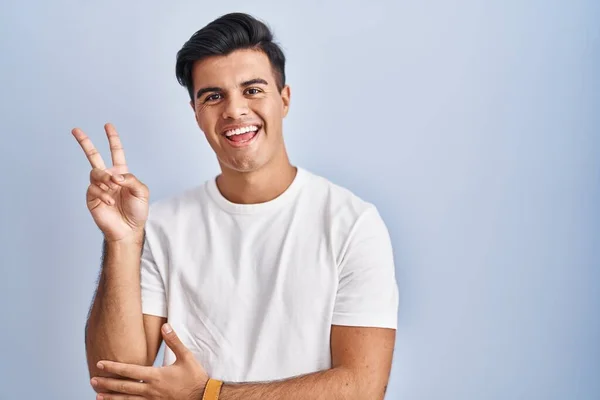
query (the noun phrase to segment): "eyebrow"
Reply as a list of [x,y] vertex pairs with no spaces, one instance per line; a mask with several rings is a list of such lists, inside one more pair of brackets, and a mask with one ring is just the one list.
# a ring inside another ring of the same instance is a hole
[[[255,78],[250,80],[242,82],[240,86],[245,87],[253,85],[268,85],[267,81],[261,78]],[[222,92],[223,90],[222,88],[218,87],[214,86],[216,87],[208,87],[202,88],[197,91],[196,98],[200,98],[203,94],[210,92]]]

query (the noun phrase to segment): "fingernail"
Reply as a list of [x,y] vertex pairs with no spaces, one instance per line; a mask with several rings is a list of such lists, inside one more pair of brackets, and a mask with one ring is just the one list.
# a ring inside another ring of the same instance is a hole
[[163,331],[167,334],[172,332],[172,326],[171,328],[170,324],[167,323],[163,325]]
[[97,395],[97,400],[102,400],[105,398],[100,394]]
[[93,385],[94,387],[97,386],[98,382],[97,379],[93,378],[91,380],[92,387]]
[[123,175],[116,175],[116,179],[119,181],[123,181],[124,179]]
[[104,365],[100,362],[97,363],[97,368],[102,369],[100,370],[104,369]]

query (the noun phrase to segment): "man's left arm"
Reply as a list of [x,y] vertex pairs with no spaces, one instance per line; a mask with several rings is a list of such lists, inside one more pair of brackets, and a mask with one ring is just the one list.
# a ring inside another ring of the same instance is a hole
[[383,399],[390,373],[396,332],[398,304],[398,294],[392,245],[387,227],[375,207],[370,205],[358,218],[345,239],[344,253],[340,254],[339,267],[339,282],[332,320],[331,339],[332,369],[270,383],[223,384],[220,400],[255,399],[315,399]]
[[331,332],[331,344],[332,368],[327,370],[279,381],[264,383],[243,383],[239,384],[223,383],[219,400],[259,400],[276,400],[280,399],[299,400],[364,399],[375,400],[384,398],[391,367],[396,332],[394,329],[341,326],[333,325]]

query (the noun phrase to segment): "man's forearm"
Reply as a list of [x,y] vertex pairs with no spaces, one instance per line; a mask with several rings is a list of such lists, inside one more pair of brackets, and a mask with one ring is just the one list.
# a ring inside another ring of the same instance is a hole
[[141,252],[144,238],[120,244],[111,243],[104,243],[103,264],[97,290],[86,326],[86,352],[89,371],[91,376],[99,376],[103,373],[96,368],[96,363],[102,359],[106,359],[137,364],[145,364],[147,360],[147,350],[141,305],[140,280],[140,268]]
[[224,383],[219,398],[221,400],[278,400],[282,399],[291,400],[340,400],[363,399],[375,400],[383,399],[386,387],[386,383],[378,383],[371,380],[357,371],[345,368],[334,368],[323,371],[283,380],[266,383]]

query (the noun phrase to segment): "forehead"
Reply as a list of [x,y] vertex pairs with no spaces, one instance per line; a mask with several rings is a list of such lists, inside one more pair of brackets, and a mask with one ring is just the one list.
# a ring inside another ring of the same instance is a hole
[[274,84],[274,78],[272,69],[268,57],[262,51],[254,50],[237,50],[225,56],[211,56],[195,63],[192,70],[192,76],[195,89],[207,86],[216,86],[221,87],[236,86],[240,83],[251,79],[260,78],[267,80],[270,84]]

